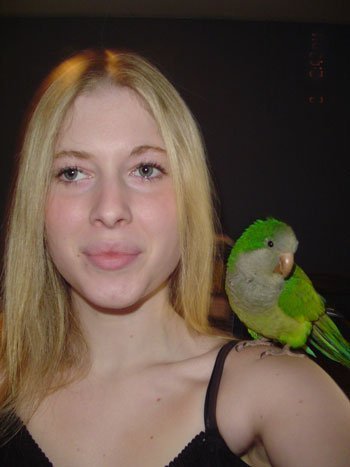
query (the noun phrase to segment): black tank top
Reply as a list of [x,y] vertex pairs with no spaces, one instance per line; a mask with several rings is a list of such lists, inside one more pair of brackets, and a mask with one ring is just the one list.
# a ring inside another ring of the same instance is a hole
[[[228,354],[236,342],[231,340],[221,348],[217,356],[210,380],[207,388],[204,413],[205,429],[193,438],[175,459],[170,462],[166,467],[239,467],[248,466],[239,457],[230,451],[219,432],[216,419],[216,409],[217,397],[221,378],[225,360]],[[53,467],[53,465],[33,439],[24,425],[17,434],[4,446],[0,448],[0,467]]]

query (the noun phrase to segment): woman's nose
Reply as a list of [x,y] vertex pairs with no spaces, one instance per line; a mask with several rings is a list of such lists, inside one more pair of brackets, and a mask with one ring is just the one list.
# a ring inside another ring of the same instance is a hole
[[90,222],[95,225],[103,225],[109,228],[113,228],[117,225],[127,224],[131,221],[132,217],[130,206],[130,199],[127,188],[123,182],[115,179],[101,181],[98,185],[94,193],[90,214]]

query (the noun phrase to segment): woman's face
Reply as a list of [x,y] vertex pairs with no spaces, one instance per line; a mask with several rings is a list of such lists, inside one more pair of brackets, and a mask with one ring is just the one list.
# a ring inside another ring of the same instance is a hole
[[77,98],[65,119],[58,138],[53,166],[52,181],[46,205],[46,236],[49,252],[58,270],[70,285],[73,295],[95,307],[107,309],[121,309],[134,305],[157,290],[161,290],[179,262],[179,247],[175,195],[165,146],[156,124],[138,96],[127,88],[106,85]]

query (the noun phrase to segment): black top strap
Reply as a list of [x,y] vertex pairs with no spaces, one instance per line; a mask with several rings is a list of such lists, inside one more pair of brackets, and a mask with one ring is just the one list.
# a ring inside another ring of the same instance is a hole
[[225,361],[228,354],[231,350],[237,343],[236,339],[227,343],[222,347],[218,353],[207,389],[205,401],[204,416],[205,427],[206,431],[218,431],[216,416],[217,397],[221,379]]

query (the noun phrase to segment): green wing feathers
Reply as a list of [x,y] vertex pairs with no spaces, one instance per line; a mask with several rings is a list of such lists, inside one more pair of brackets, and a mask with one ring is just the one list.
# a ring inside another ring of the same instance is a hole
[[323,314],[313,325],[312,331],[308,343],[312,345],[329,358],[350,368],[350,343],[344,338],[335,324],[327,314]]
[[290,317],[295,319],[298,321],[307,321],[312,322],[317,320],[325,311],[325,304],[324,300],[315,290],[310,280],[300,267],[296,266],[293,274],[289,279],[285,281],[284,287],[279,297],[278,304],[282,311]]
[[[329,358],[350,368],[350,345],[342,335],[333,321],[327,315],[325,311],[325,301],[315,290],[308,276],[304,273],[302,269],[296,266],[294,273],[286,282],[282,292],[281,292],[278,304],[285,314],[300,322],[304,321],[308,321],[312,323],[312,329],[306,344],[312,346]],[[313,353],[310,347],[306,347],[306,351],[312,355]]]

